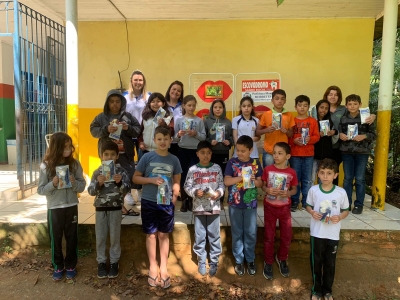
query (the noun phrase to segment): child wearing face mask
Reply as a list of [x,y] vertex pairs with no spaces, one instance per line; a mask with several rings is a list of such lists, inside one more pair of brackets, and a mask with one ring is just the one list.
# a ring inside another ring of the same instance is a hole
[[[73,279],[77,273],[76,269],[77,261],[77,246],[78,238],[77,234],[78,226],[78,193],[83,192],[86,184],[80,162],[73,157],[74,148],[71,137],[62,132],[57,132],[52,135],[50,139],[49,147],[40,167],[39,182],[37,191],[39,195],[46,196],[48,212],[48,225],[51,242],[51,252],[52,262],[54,269],[52,277],[54,281],[58,281],[62,279],[65,271],[67,279]],[[65,236],[66,244],[66,257],[63,256],[62,241],[63,236]]]

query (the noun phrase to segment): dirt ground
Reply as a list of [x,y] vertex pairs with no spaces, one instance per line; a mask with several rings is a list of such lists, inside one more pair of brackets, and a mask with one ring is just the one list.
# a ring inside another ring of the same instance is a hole
[[[310,298],[311,276],[308,259],[304,258],[290,258],[289,263],[291,274],[289,278],[282,278],[275,263],[274,270],[274,280],[268,281],[262,276],[262,262],[259,258],[257,275],[253,277],[248,276],[239,277],[235,275],[232,268],[226,270],[219,268],[217,275],[212,278],[198,275],[196,264],[190,260],[185,267],[186,274],[179,274],[172,264],[169,269],[172,280],[172,285],[169,289],[165,290],[160,287],[154,288],[148,286],[146,277],[147,269],[143,263],[135,263],[135,259],[129,258],[121,259],[119,277],[113,280],[97,278],[97,265],[94,253],[89,251],[82,253],[77,268],[79,276],[74,280],[55,282],[51,279],[52,270],[49,250],[29,249],[18,252],[14,251],[10,254],[2,254],[0,261],[0,275],[1,299],[109,299],[113,300],[126,299],[269,299],[294,299],[305,300]],[[338,259],[334,290],[335,299],[400,299],[400,259],[390,259],[386,258],[370,260],[353,258],[355,259]]]

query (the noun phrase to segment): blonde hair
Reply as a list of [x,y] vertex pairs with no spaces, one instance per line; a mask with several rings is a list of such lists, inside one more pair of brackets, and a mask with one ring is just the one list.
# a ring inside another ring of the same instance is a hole
[[146,100],[147,97],[146,92],[146,80],[144,75],[140,70],[136,70],[134,71],[133,71],[130,77],[129,88],[128,90],[129,94],[129,95],[132,99],[134,96],[134,91],[132,81],[133,76],[136,75],[141,75],[143,78],[143,86],[141,90],[141,94],[144,100]]

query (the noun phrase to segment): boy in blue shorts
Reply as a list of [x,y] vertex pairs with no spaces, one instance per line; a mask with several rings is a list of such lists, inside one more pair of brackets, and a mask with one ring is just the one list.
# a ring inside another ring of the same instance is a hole
[[158,264],[156,258],[156,251],[157,237],[159,242],[160,256],[160,271],[161,287],[168,288],[171,284],[170,276],[168,275],[167,262],[169,251],[169,233],[172,232],[174,225],[174,211],[175,205],[180,189],[180,181],[182,170],[178,158],[168,152],[172,140],[169,129],[165,127],[160,126],[155,129],[154,136],[154,142],[156,145],[156,150],[145,154],[138,163],[136,170],[133,176],[133,182],[137,184],[143,185],[141,203],[143,232],[146,234],[146,246],[150,265],[148,277],[148,285],[153,286],[158,286]]

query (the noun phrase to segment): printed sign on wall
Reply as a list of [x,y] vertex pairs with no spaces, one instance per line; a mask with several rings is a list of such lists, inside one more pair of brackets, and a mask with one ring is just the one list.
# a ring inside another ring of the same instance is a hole
[[280,79],[273,79],[271,80],[242,80],[242,97],[249,96],[256,102],[271,102],[272,98],[272,92],[275,90],[280,88]]

